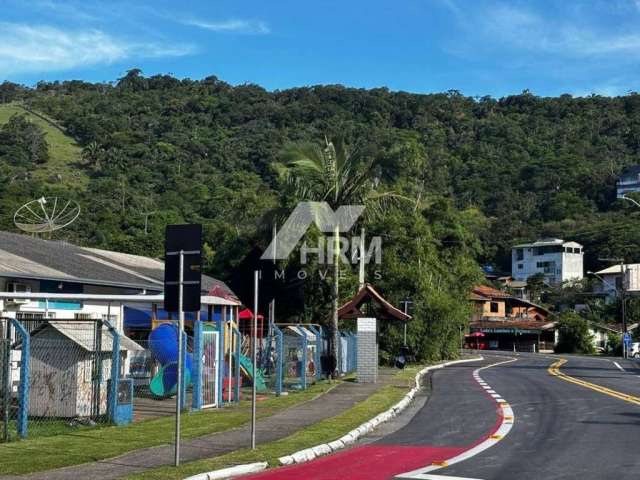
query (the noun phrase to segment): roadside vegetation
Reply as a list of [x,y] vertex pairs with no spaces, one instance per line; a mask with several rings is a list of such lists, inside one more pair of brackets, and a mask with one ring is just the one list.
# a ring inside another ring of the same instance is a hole
[[572,353],[591,354],[595,353],[592,337],[587,320],[571,310],[558,315],[557,326],[559,339],[555,349],[556,353]]

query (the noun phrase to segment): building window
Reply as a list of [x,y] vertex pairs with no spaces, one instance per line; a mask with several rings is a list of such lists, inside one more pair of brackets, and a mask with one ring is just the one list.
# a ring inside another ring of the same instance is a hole
[[546,261],[544,262],[537,262],[535,266],[539,269],[543,269],[544,274],[551,274],[555,273],[556,269],[556,263],[552,261]]
[[490,309],[491,313],[495,313],[499,312],[499,304],[496,302],[491,302],[490,305]]
[[516,248],[516,257],[517,261],[522,261],[524,257],[524,253],[522,248],[518,248],[517,250]]
[[523,268],[523,264],[518,264],[517,266],[518,270],[522,270]]

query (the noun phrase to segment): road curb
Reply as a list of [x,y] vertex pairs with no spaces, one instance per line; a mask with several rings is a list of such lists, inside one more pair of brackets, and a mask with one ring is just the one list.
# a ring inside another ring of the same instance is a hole
[[[279,458],[278,460],[281,465],[290,465],[304,463],[325,455],[338,451],[355,442],[361,437],[371,432],[374,428],[396,416],[405,409],[411,402],[420,388],[420,378],[430,371],[440,369],[450,365],[483,360],[482,356],[472,358],[447,362],[440,364],[426,367],[418,372],[415,377],[415,385],[401,400],[387,410],[381,413],[334,441],[307,448]],[[200,474],[190,477],[184,480],[209,480],[229,478],[250,473],[255,473],[267,469],[267,462],[259,462],[232,467]]]
[[423,375],[430,371],[443,368],[450,365],[474,361],[483,360],[482,355],[474,358],[447,362],[440,364],[426,367],[417,373],[415,377],[415,386],[398,402],[387,410],[381,413],[334,441],[298,451],[278,459],[281,465],[289,465],[303,463],[314,459],[320,456],[335,452],[353,443],[363,436],[369,433],[380,424],[385,422],[396,416],[406,408],[411,402],[420,388],[420,380]]
[[184,480],[219,480],[252,473],[257,473],[266,469],[268,466],[268,462],[255,462],[257,463],[244,464],[199,474],[185,478]]

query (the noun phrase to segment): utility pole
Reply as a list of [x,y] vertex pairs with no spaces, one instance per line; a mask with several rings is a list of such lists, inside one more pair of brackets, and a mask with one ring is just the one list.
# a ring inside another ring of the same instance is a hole
[[[275,323],[275,294],[269,304],[269,317],[268,334],[271,339],[274,331],[273,327]],[[272,231],[273,256],[273,261],[274,267],[277,267],[276,255],[277,253],[277,227],[275,223],[274,223]],[[275,277],[267,280],[272,283],[275,283]],[[274,276],[277,272],[277,268],[274,268]]]
[[[407,315],[408,313],[408,305],[413,303],[411,300],[407,299],[400,302],[403,304],[404,308],[404,314]],[[404,325],[404,337],[403,344],[406,348],[407,344],[407,323],[405,320]]]
[[623,342],[623,358],[627,358],[627,351],[626,344],[624,341],[624,336],[627,332],[626,321],[626,268],[623,261],[621,264],[621,273],[622,277],[621,290],[621,312],[622,320]]
[[257,327],[258,305],[258,288],[260,271],[256,270],[254,273],[254,304],[253,321],[252,344],[252,396],[251,419],[251,450],[256,448],[256,378],[257,371],[256,367],[257,355]]
[[[365,285],[365,231],[362,227],[361,231],[359,247],[359,292]],[[406,345],[406,321],[405,323],[405,347]]]
[[[623,258],[600,258],[597,260],[608,262],[620,262],[621,282],[621,286],[619,292],[620,293],[621,307],[622,335],[624,340],[624,335],[627,331],[626,320],[626,298],[626,267]],[[623,358],[627,357],[626,347],[624,341],[622,342],[623,354]]]

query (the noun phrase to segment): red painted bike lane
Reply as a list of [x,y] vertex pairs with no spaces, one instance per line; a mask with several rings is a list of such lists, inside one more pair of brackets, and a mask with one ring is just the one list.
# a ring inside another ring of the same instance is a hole
[[357,447],[301,464],[288,466],[245,477],[242,479],[279,480],[335,480],[339,479],[360,480],[387,480],[400,473],[419,468],[432,463],[443,461],[461,453],[466,448],[454,447],[431,447],[392,445],[367,445]]
[[[342,479],[357,480],[389,480],[400,474],[431,465],[445,462],[471,449],[493,437],[504,421],[501,405],[495,403],[495,399],[483,388],[470,393],[490,401],[495,407],[496,416],[490,429],[470,443],[461,441],[462,446],[437,445],[395,444],[391,442],[358,446],[305,463],[276,468],[260,473],[242,477],[243,480],[338,480]],[[424,432],[425,443],[429,443],[428,438],[430,432],[427,428]]]

